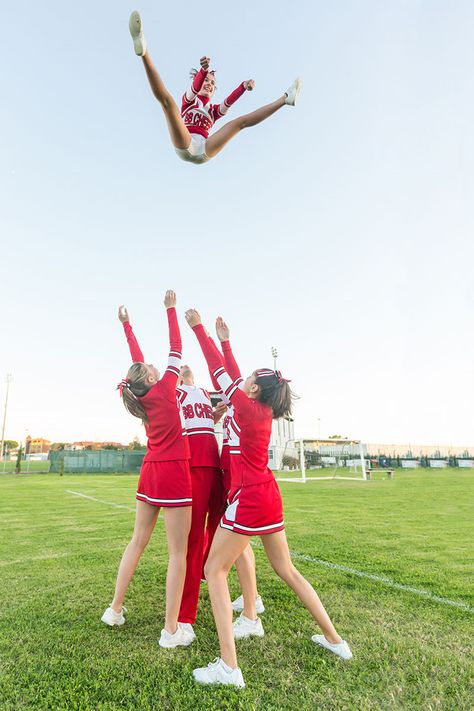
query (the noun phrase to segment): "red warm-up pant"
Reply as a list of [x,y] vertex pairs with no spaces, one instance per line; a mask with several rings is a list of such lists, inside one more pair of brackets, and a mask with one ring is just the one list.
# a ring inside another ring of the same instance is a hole
[[223,470],[221,475],[217,481],[215,486],[211,493],[207,523],[205,535],[203,560],[202,567],[202,576],[204,579],[204,567],[207,560],[215,532],[219,524],[227,504],[227,498],[230,488],[230,471]]
[[178,617],[180,622],[193,624],[196,617],[203,563],[206,518],[210,509],[210,502],[213,494],[216,490],[221,479],[221,469],[210,467],[191,467],[192,497],[192,516],[191,527],[188,539],[187,560],[186,574],[181,605]]

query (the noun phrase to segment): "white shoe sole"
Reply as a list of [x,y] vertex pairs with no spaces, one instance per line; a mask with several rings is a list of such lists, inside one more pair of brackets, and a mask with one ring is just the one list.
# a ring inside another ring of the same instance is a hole
[[118,626],[119,627],[124,625],[125,623],[125,618],[121,621],[113,622],[108,619],[107,619],[104,614],[101,619],[101,621],[110,627]]
[[[298,77],[290,88],[290,89],[294,87],[294,91],[292,99],[288,101],[285,101],[286,104],[290,106],[296,106],[299,96],[301,89],[301,81]],[[291,99],[290,98],[287,94],[287,99]]]
[[263,630],[262,631],[250,632],[244,633],[246,634],[237,635],[235,631],[234,632],[234,639],[239,640],[252,637],[263,637],[265,634]]
[[189,641],[184,642],[182,641],[178,642],[168,641],[164,641],[160,638],[159,642],[159,646],[162,648],[166,649],[170,649],[178,647],[187,647],[191,645],[194,641],[195,637]]
[[211,681],[203,680],[196,677],[193,670],[193,677],[195,682],[201,685],[206,686],[229,686],[234,687],[239,689],[241,688],[245,688],[245,682],[241,683],[229,682],[219,681],[221,680]]
[[129,22],[129,27],[130,33],[132,37],[134,45],[134,50],[137,55],[142,57],[145,52],[146,46],[144,38],[142,32],[142,26],[140,14],[136,11],[132,11]]

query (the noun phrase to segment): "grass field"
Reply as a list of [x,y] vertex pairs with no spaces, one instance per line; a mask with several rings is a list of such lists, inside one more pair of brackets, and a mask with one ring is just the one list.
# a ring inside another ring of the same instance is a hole
[[[315,647],[309,638],[316,630],[311,618],[271,570],[256,539],[258,584],[267,609],[262,618],[267,635],[238,643],[239,660],[248,688],[241,690],[196,687],[190,675],[193,668],[211,661],[219,653],[206,587],[202,588],[196,631],[199,639],[187,650],[161,650],[157,644],[164,613],[164,582],[166,559],[163,524],[160,520],[129,589],[127,625],[119,629],[106,628],[99,619],[111,598],[118,561],[132,531],[136,475],[0,475],[1,554],[0,559],[0,708],[8,709],[236,709],[248,710],[305,709],[440,709],[465,710],[474,708],[473,571],[474,511],[474,470],[420,470],[411,472],[396,471],[394,481],[282,483],[288,539],[297,566],[318,590],[337,626],[354,651],[354,660],[348,664]],[[231,574],[231,593],[237,594],[236,578]],[[352,572],[330,567],[324,563],[350,568]],[[81,498],[70,491],[81,493],[94,499]]]
[[[50,469],[50,460],[42,461],[30,461],[32,462],[21,460],[21,474],[42,473],[48,473]],[[15,473],[16,461],[4,461],[0,463],[0,476],[4,473]]]

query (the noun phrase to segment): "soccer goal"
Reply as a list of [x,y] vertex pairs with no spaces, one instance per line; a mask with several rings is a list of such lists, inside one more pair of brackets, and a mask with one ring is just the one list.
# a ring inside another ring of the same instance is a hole
[[276,480],[300,483],[310,481],[335,480],[368,481],[364,446],[360,440],[334,438],[326,440],[289,440],[282,449],[279,459],[281,466]]

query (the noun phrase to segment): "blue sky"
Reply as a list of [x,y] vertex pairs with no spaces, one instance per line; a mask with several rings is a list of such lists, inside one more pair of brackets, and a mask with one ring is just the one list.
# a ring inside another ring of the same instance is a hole
[[[122,1],[95,3],[15,3],[15,16],[7,14],[0,54],[2,70],[0,205],[3,265],[0,286],[4,305],[0,374],[14,373],[6,437],[43,436],[53,440],[102,439],[128,441],[142,429],[124,410],[113,388],[129,364],[115,308],[126,302],[147,358],[161,367],[166,361],[166,329],[162,297],[167,287],[177,290],[181,315],[189,305],[200,309],[207,324],[222,313],[231,325],[233,344],[244,372],[271,363],[270,346],[279,347],[279,365],[300,396],[295,412],[297,433],[315,436],[319,417],[322,435],[341,434],[373,441],[473,444],[473,269],[474,105],[472,91],[474,7],[470,2],[295,2],[267,1],[206,9],[201,19],[191,3],[161,5],[143,0],[140,7],[152,57],[177,100],[188,84],[188,71],[205,52],[214,60],[221,99],[244,79],[255,78],[256,91],[245,94],[229,114],[231,118],[277,98],[298,74],[305,80],[300,104],[239,135],[221,155],[203,167],[180,162],[170,144],[161,110],[149,91],[140,60],[135,57],[127,30],[130,5]],[[183,320],[185,359],[193,366],[200,383],[209,384],[203,360]]]

